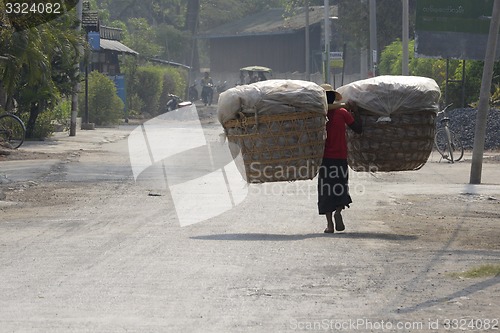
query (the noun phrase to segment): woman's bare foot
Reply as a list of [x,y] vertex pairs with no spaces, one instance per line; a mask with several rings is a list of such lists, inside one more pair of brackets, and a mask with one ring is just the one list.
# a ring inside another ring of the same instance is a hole
[[334,215],[335,223],[335,229],[338,231],[343,231],[345,230],[345,226],[343,222],[343,219],[341,213],[343,207],[338,207]]

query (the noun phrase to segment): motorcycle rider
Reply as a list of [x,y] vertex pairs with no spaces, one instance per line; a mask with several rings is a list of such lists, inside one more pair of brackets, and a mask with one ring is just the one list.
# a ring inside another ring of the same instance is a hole
[[205,105],[211,105],[212,101],[213,93],[213,81],[209,74],[210,73],[205,71],[204,76],[201,80],[201,84],[202,88],[201,97]]

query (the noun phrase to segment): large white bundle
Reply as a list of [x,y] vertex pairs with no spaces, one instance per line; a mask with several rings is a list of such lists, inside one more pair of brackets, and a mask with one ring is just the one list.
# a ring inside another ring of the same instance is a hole
[[276,114],[298,112],[317,112],[322,114],[326,114],[327,106],[326,97],[324,89],[315,83],[307,81],[297,80],[268,80],[258,82],[248,85],[237,86],[224,92],[219,96],[218,105],[218,120],[222,124],[230,120],[238,118],[240,112],[251,116],[255,114],[262,115]]
[[412,76],[379,76],[373,78],[357,81],[338,88],[337,91],[342,94],[344,100],[350,100],[355,101],[357,105],[378,115],[387,117],[393,114],[420,111],[427,111],[432,110],[437,112],[439,108],[440,90],[436,82],[432,79],[424,77]]
[[363,124],[363,132],[361,136],[348,130],[348,163],[353,170],[358,171],[380,172],[417,170],[425,164],[432,150],[435,127],[434,121],[438,110],[438,104],[440,96],[440,89],[434,80],[429,78],[412,76],[381,76],[351,83],[336,90],[342,94],[344,99],[356,102],[360,108],[358,112]]
[[219,122],[223,124],[228,121],[233,119],[237,119],[238,113],[243,111],[248,112],[248,110],[255,110],[255,106],[261,98],[261,91],[253,84],[249,85],[243,85],[228,89],[220,94],[218,101],[218,111],[217,113]]

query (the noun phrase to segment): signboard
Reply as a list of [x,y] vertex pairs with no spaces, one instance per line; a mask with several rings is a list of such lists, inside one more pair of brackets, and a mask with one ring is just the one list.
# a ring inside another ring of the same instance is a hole
[[330,52],[330,67],[333,68],[343,68],[343,52]]
[[[415,52],[417,57],[427,57],[450,58],[466,60],[484,60],[494,0],[417,0],[416,17],[416,31]],[[500,56],[500,42],[497,51],[497,60]]]

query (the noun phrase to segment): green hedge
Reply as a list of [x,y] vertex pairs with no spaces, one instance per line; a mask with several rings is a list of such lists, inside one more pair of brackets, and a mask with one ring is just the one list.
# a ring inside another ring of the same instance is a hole
[[[117,90],[113,81],[105,75],[93,70],[89,75],[88,82],[88,100],[89,122],[98,125],[111,125],[119,123],[124,116],[123,112],[124,108],[124,104],[117,94]],[[85,110],[85,98],[84,93],[80,94],[79,107],[80,116],[83,117]]]
[[139,67],[137,71],[138,84],[136,88],[137,93],[138,97],[144,102],[141,113],[145,113],[154,116],[159,113],[159,105],[161,93],[163,89],[163,73],[159,67]]
[[129,114],[132,116],[137,114],[141,114],[146,117],[153,117],[167,111],[165,106],[169,99],[168,95],[173,94],[184,97],[187,85],[187,74],[185,70],[172,67],[152,66],[137,66],[139,67],[130,66],[127,71]]

